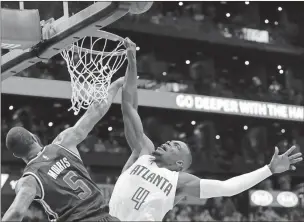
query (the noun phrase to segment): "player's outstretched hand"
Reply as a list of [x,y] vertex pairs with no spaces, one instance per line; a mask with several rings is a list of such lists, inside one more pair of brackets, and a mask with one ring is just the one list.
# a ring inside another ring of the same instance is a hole
[[136,52],[136,44],[133,42],[127,37],[128,38],[125,38],[124,42],[124,46],[125,46],[127,50],[135,50]]
[[302,155],[303,154],[299,152],[291,155],[291,153],[295,150],[296,146],[293,146],[283,154],[281,155],[279,155],[279,151],[277,147],[275,148],[275,152],[269,165],[268,165],[273,174],[276,173],[280,173],[284,172],[288,170],[294,170],[297,168],[293,165],[303,160]]
[[136,44],[129,39],[130,38],[125,38],[124,45],[126,47],[127,55],[129,61],[131,60],[135,60],[136,58]]

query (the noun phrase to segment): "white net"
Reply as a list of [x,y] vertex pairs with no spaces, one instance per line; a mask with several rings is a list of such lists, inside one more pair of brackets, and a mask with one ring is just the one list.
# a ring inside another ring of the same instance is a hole
[[94,102],[107,102],[108,92],[112,77],[121,67],[126,59],[126,52],[124,47],[122,38],[112,34],[108,33],[109,34],[98,38],[90,36],[86,37],[79,41],[71,45],[61,53],[62,57],[65,59],[71,79],[72,96],[71,99],[72,104],[71,108],[76,115],[82,109],[86,109]]

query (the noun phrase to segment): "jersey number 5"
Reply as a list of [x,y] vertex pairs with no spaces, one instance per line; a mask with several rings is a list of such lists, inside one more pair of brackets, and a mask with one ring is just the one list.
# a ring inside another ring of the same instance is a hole
[[147,190],[141,187],[139,187],[135,193],[132,198],[132,202],[133,200],[136,204],[134,208],[137,210],[139,210],[142,205],[145,201],[150,192],[150,191]]
[[71,189],[76,190],[79,188],[83,191],[77,195],[82,200],[83,200],[90,196],[92,193],[91,189],[82,181],[84,180],[79,179],[75,180],[75,183],[72,179],[73,177],[77,177],[77,174],[73,171],[69,171],[63,178],[64,181]]

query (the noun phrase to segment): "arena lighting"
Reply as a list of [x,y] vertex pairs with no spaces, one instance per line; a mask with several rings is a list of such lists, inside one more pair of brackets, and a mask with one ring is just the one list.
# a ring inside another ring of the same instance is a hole
[[276,25],[280,24],[276,21],[273,23]]
[[234,60],[238,60],[238,57],[237,56],[233,56],[232,59]]
[[179,2],[178,4],[179,6],[183,6],[183,2]]
[[281,133],[285,133],[285,129],[281,129]]
[[285,72],[283,70],[279,70],[279,73],[282,74]]
[[111,127],[112,126],[108,127],[108,131],[112,131],[114,129]]
[[245,61],[245,65],[249,65],[249,61]]
[[77,116],[79,114],[76,112],[74,112],[74,115]]
[[294,207],[298,204],[299,200],[296,194],[291,192],[282,192],[280,193],[279,193],[277,197],[277,201],[281,206],[289,208],[287,207]]
[[226,17],[230,18],[228,17],[230,17],[230,13],[226,13]]
[[216,135],[216,138],[217,140],[220,139],[220,135]]
[[186,60],[185,62],[186,64],[190,64],[190,60]]
[[261,190],[257,190],[252,193],[250,197],[251,201],[256,205],[261,206],[266,206],[270,205],[273,201],[273,197],[271,193],[267,191]]
[[48,125],[50,127],[54,126],[53,125],[53,122],[49,122]]
[[248,130],[248,126],[246,125],[245,124],[243,128],[245,129],[243,130]]
[[10,107],[9,105],[9,110],[13,110],[14,107],[11,105]]
[[245,4],[248,5],[250,4],[249,1],[245,1]]
[[258,190],[251,190],[249,191],[250,195],[250,199],[253,204],[259,206],[282,207],[287,208],[296,207],[299,203],[299,198],[296,193],[288,191],[270,190],[272,191]]
[[283,68],[281,67],[283,66],[279,65],[277,67],[279,70]]
[[267,20],[266,18],[265,23],[268,24],[269,22],[268,18]]
[[162,75],[165,76],[168,74],[165,72],[163,72]]
[[285,146],[289,145],[288,144],[287,140],[286,142],[285,140],[283,144],[285,145],[283,146]]
[[191,121],[191,124],[194,125],[196,124],[196,121]]
[[278,7],[278,11],[282,11],[282,7]]
[[136,49],[138,52],[140,49],[140,47],[137,46]]

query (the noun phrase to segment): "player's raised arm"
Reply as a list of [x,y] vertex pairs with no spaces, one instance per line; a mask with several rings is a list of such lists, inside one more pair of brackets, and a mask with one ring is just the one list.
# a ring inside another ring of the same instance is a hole
[[259,183],[273,174],[277,173],[281,173],[290,170],[294,170],[297,168],[293,165],[303,160],[300,153],[290,155],[295,148],[296,147],[292,147],[282,155],[278,155],[279,152],[277,147],[270,163],[270,164],[252,172],[235,177],[224,181],[204,179],[201,179],[193,175],[186,173],[180,173],[179,177],[178,186],[178,195],[183,196],[190,196],[199,197],[204,199],[222,196],[232,196],[240,193],[254,186]]
[[126,73],[125,80],[122,90],[122,112],[123,116],[124,126],[125,135],[129,145],[133,151],[132,155],[135,159],[137,155],[150,154],[154,151],[154,146],[151,141],[144,133],[142,122],[139,115],[137,111],[137,98],[137,78],[136,55],[136,49],[135,45],[128,37],[125,41],[125,45],[127,49],[128,65]]
[[73,151],[74,153],[79,154],[76,146],[84,140],[92,129],[107,112],[109,109],[118,91],[123,85],[124,78],[120,78],[112,83],[109,89],[107,102],[97,103],[93,103],[88,109],[85,113],[77,122],[74,126],[67,129],[61,133],[60,133],[52,143],[61,145]]
[[16,196],[13,202],[7,211],[4,215],[2,219],[3,222],[6,221],[22,221],[23,218],[28,210],[28,209],[30,205],[33,201],[35,197],[39,195],[39,190],[38,185],[36,179],[32,176],[26,176],[28,177],[24,177],[19,180],[15,190],[16,190]]

